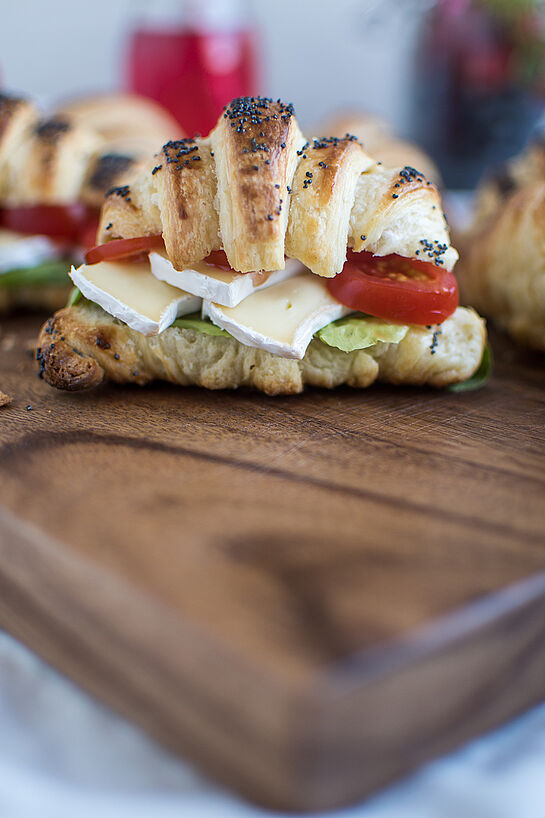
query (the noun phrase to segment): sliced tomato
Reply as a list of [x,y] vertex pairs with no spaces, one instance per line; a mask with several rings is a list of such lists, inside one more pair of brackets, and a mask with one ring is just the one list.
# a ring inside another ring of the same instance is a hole
[[116,239],[101,245],[96,246],[88,250],[85,254],[85,262],[91,265],[103,261],[112,261],[127,258],[138,258],[148,253],[153,250],[164,248],[164,242],[161,235],[151,235],[127,239]]
[[99,220],[98,215],[92,218],[89,218],[87,222],[80,231],[79,239],[79,243],[84,250],[92,249],[96,244],[96,236],[99,224]]
[[233,269],[230,264],[226,254],[224,250],[217,250],[212,252],[202,261],[205,263],[219,268],[226,271],[239,273],[241,275],[250,274],[254,275],[258,272],[266,276],[267,272],[258,271],[249,271],[245,273]]
[[217,250],[212,252],[204,259],[204,263],[214,266],[226,271],[232,271],[232,269],[227,258],[226,254],[224,250]]
[[441,323],[454,312],[459,303],[457,283],[453,274],[433,263],[410,259],[398,255],[376,256],[365,251],[359,252],[348,250],[347,260],[341,273],[327,281],[328,290],[341,303],[356,310],[391,321],[426,325]]
[[3,227],[25,234],[36,234],[45,235],[55,239],[76,243],[82,230],[89,221],[91,210],[83,204],[76,203],[71,205],[43,205],[7,208],[0,210],[0,222]]

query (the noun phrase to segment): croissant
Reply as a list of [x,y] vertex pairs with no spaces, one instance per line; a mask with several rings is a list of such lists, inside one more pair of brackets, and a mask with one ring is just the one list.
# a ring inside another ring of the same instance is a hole
[[[113,188],[106,197],[99,224],[99,246],[88,253],[88,263],[70,273],[77,289],[74,303],[51,318],[41,332],[37,352],[41,375],[52,385],[67,390],[87,389],[105,380],[145,384],[157,378],[184,385],[192,383],[211,388],[253,387],[269,394],[293,394],[310,385],[332,387],[343,383],[362,388],[376,380],[442,386],[469,378],[480,365],[486,335],[483,320],[473,311],[456,307],[456,285],[449,272],[458,256],[450,241],[437,189],[415,168],[388,169],[374,162],[354,136],[304,139],[290,105],[264,98],[241,98],[227,106],[210,136],[169,141],[129,184]],[[362,259],[371,265],[371,288],[386,289],[392,315],[380,318],[382,308],[355,306],[334,287],[348,268],[360,275]],[[431,306],[417,314],[412,296],[418,291],[422,308],[430,288],[440,279],[450,306],[442,313]],[[132,252],[139,260],[125,261]]]
[[31,103],[21,98],[0,94],[0,199],[4,199],[6,195],[9,163],[10,157],[22,140],[32,124],[38,119],[38,112]]
[[100,139],[92,131],[72,125],[68,120],[57,116],[46,119],[39,119],[31,124],[13,150],[4,168],[5,178],[5,193],[2,204],[8,207],[41,204],[71,204],[77,201],[89,164],[99,149]]
[[80,199],[86,204],[100,208],[106,192],[116,185],[123,185],[132,178],[143,168],[145,160],[152,156],[158,144],[183,135],[179,126],[171,116],[158,104],[149,99],[132,94],[114,93],[86,98],[80,98],[59,108],[57,115],[69,120],[74,126],[92,131],[100,137],[100,150],[90,163],[81,191]]
[[[75,103],[44,119],[35,106],[23,98],[0,94],[0,204],[3,209],[2,221],[11,228],[10,213],[44,206],[71,207],[77,203],[83,229],[96,219],[105,194],[112,186],[126,183],[142,168],[159,140],[179,132],[177,124],[155,104],[133,96],[118,95],[100,97]],[[0,311],[4,312],[14,306],[49,307],[64,304],[69,289],[68,264],[61,256],[67,251],[47,240],[47,221],[42,230],[34,230],[46,235],[41,241],[27,240],[28,252],[19,241],[26,234],[8,233],[0,252]],[[139,116],[144,120],[135,139]],[[15,273],[20,267],[19,280],[14,280]],[[35,266],[36,274],[30,272]]]
[[[1,94],[0,99],[0,199],[4,206],[44,204],[62,204],[89,199],[99,207],[107,190],[116,184],[121,184],[132,175],[141,161],[153,153],[153,146],[167,134],[175,135],[179,128],[167,114],[159,115],[155,104],[134,96],[114,95],[72,103],[49,118],[41,118],[36,107],[24,99]],[[139,115],[144,124],[135,140],[134,134]],[[124,130],[120,121],[124,116],[130,119]]]
[[476,306],[505,330],[520,344],[539,350],[545,351],[545,246],[543,242],[545,194],[545,137],[543,131],[537,132],[523,151],[486,175],[476,190],[474,211],[470,227],[460,238],[462,253],[461,261],[457,271],[463,300]]
[[377,254],[396,253],[413,258],[433,259],[450,271],[458,257],[451,245],[437,188],[412,167],[390,170],[374,163],[354,136],[304,139],[293,115],[293,109],[280,102],[253,98],[232,101],[209,137],[167,143],[153,161],[130,185],[112,189],[106,199],[99,226],[98,241],[162,233],[169,259],[178,270],[204,259],[211,251],[223,247],[232,268],[240,272],[282,270],[286,255],[297,259],[319,276],[333,277],[343,269],[347,246]]
[[500,165],[486,175],[479,185],[476,194],[472,229],[475,230],[485,225],[498,211],[511,195],[522,188],[539,180],[545,180],[545,136],[544,132],[538,132],[521,153]]
[[457,270],[463,299],[493,319],[520,343],[545,352],[545,179],[522,187],[507,198],[484,223],[479,222],[466,239],[460,264]]
[[57,110],[57,114],[67,118],[75,124],[92,130],[102,138],[104,152],[128,154],[137,158],[151,156],[155,151],[158,144],[183,136],[179,125],[165,109],[153,100],[133,94],[117,93],[110,93],[91,97],[80,97],[62,106]]

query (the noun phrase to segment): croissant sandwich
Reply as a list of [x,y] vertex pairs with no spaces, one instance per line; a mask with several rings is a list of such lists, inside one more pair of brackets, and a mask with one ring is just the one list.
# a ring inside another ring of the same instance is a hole
[[86,263],[70,272],[76,288],[68,306],[55,314],[42,328],[37,351],[41,374],[51,385],[68,390],[88,389],[106,380],[144,384],[158,378],[182,385],[195,384],[214,389],[250,386],[272,395],[298,393],[308,384],[330,388],[344,383],[362,388],[376,381],[443,386],[468,380],[480,365],[485,342],[484,321],[472,310],[458,307],[456,282],[451,272],[458,255],[450,243],[437,189],[413,168],[387,169],[375,163],[354,136],[304,139],[291,106],[265,98],[233,99],[208,137],[169,141],[135,180],[110,191],[101,212],[97,246],[86,253]]
[[545,141],[542,136],[534,140],[522,154],[509,162],[485,181],[478,189],[474,221],[463,241],[463,252],[459,269],[462,297],[492,319],[519,343],[537,350],[545,351]]
[[[65,303],[71,286],[68,272],[72,260],[81,255],[80,247],[95,245],[99,211],[106,192],[112,185],[125,183],[141,168],[144,159],[153,154],[158,141],[178,134],[178,129],[169,116],[153,103],[137,97],[116,95],[77,101],[49,118],[43,118],[32,103],[22,98],[0,94],[0,311],[16,306],[55,308]],[[148,124],[135,142],[134,127],[137,116]]]

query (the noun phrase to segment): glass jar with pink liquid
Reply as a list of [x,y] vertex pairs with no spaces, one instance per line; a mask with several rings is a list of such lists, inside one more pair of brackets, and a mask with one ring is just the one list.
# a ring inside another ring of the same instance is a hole
[[207,134],[215,124],[224,105],[236,96],[251,96],[257,92],[259,77],[257,34],[247,4],[239,0],[151,0],[142,4],[129,42],[127,66],[127,83],[130,91],[153,98],[171,112],[188,135]]

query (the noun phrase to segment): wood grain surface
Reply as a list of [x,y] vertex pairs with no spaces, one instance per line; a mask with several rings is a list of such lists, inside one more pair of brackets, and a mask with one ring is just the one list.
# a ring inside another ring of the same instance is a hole
[[106,386],[87,394],[60,394],[39,380],[30,349],[40,318],[3,320],[0,335],[0,389],[13,399],[0,409],[0,624],[85,687],[227,784],[265,805],[306,810],[335,806],[361,797],[424,761],[503,721],[545,695],[545,361],[494,336],[497,365],[493,380],[482,391],[459,394],[380,386],[365,390],[309,391],[303,396],[273,399],[247,392],[215,392],[164,385],[148,388]]

